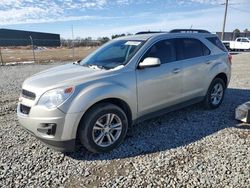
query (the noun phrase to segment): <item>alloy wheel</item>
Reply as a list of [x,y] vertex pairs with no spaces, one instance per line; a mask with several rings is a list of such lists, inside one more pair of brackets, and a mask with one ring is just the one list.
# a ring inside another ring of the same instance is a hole
[[218,84],[215,84],[212,90],[211,95],[211,103],[214,105],[218,105],[221,101],[223,96],[224,88],[223,90],[223,85],[220,83],[216,83]]
[[101,147],[107,147],[115,143],[119,138],[121,134],[122,130],[122,121],[116,114],[110,113],[102,116],[98,119],[97,120],[93,127],[92,134],[93,139],[95,143],[96,144]]

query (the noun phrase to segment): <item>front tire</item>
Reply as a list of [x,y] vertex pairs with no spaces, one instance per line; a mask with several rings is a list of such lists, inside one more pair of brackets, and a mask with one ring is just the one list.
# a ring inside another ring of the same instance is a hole
[[204,105],[206,109],[210,110],[218,108],[221,104],[223,100],[225,92],[226,86],[225,82],[220,78],[215,78],[210,85],[210,86],[207,92],[206,96],[204,100]]
[[128,120],[126,115],[122,109],[115,105],[108,103],[101,103],[103,104],[98,104],[90,109],[84,116],[80,124],[79,134],[78,135],[80,139],[81,143],[85,148],[94,153],[108,152],[119,146],[123,141],[126,135],[128,127]]

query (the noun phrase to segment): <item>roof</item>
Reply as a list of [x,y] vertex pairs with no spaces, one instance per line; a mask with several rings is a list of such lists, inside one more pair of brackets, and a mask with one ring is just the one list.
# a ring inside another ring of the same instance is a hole
[[60,34],[54,33],[41,32],[33,31],[19,30],[12,29],[0,28],[0,32],[15,32],[28,33],[43,34],[55,35],[59,35]]
[[208,33],[171,33],[163,32],[161,33],[156,33],[144,34],[134,35],[122,37],[117,38],[114,40],[132,40],[145,41],[151,39],[149,38],[164,36],[181,37],[199,36],[203,36],[206,37],[210,36],[214,36],[214,34]]
[[149,34],[145,34],[137,35],[133,35],[122,37],[117,38],[114,40],[134,40],[145,41],[154,36],[160,35],[163,33],[153,33]]

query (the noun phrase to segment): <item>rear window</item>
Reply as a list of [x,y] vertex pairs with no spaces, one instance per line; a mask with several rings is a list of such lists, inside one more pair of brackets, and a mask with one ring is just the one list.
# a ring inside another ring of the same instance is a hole
[[193,58],[203,56],[203,52],[201,44],[198,40],[192,39],[183,39],[183,49],[184,47],[183,54],[185,59]]
[[208,37],[207,40],[208,40],[213,44],[223,51],[226,52],[227,52],[226,48],[225,47],[221,41],[218,37]]
[[176,39],[178,40],[177,47],[177,56],[178,60],[188,59],[193,58],[204,56],[206,56],[210,54],[210,51],[207,46],[204,45],[200,40],[192,38],[179,38],[181,39]]

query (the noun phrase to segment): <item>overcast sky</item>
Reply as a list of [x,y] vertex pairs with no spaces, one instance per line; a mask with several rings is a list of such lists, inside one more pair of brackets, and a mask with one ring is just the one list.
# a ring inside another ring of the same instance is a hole
[[[209,30],[213,32],[217,31],[221,31],[225,7],[223,4],[226,0],[0,0],[0,28],[6,28],[27,30],[47,32],[57,33],[66,38],[72,38],[71,29],[73,25],[75,37],[91,37],[96,38],[100,36],[111,36],[112,34],[127,33],[133,33],[145,30],[162,30],[166,31],[176,28],[199,28]],[[247,27],[250,31],[250,0],[229,0],[228,20],[226,26],[226,31],[231,31],[236,28],[243,30]]]

